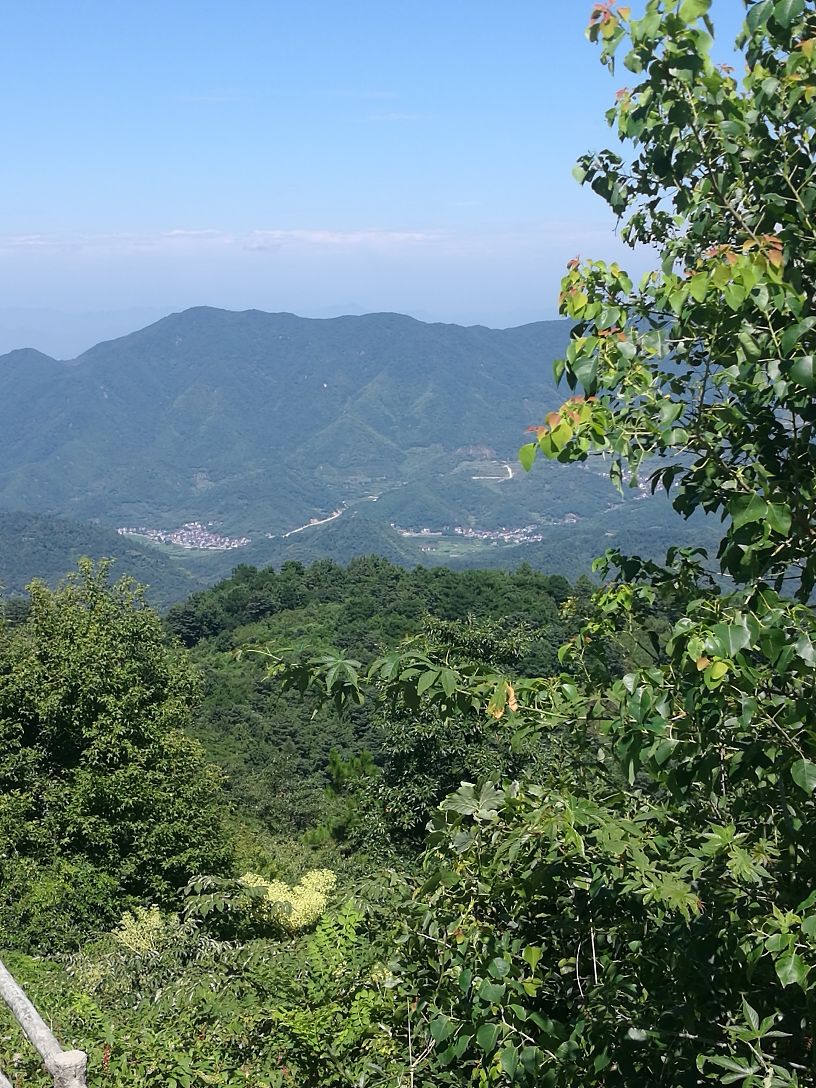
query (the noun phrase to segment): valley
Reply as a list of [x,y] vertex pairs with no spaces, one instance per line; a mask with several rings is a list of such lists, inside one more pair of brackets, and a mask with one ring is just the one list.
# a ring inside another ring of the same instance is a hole
[[[162,602],[228,575],[238,562],[259,566],[328,557],[340,562],[376,552],[397,563],[507,566],[524,561],[573,577],[588,569],[599,549],[624,543],[649,556],[658,555],[673,516],[663,499],[643,501],[645,484],[616,493],[600,465],[547,463],[527,475],[516,458],[528,430],[565,398],[552,379],[552,363],[567,345],[568,323],[553,320],[504,330],[426,323],[394,313],[320,320],[256,311],[232,312],[201,307],[167,317],[133,334],[98,345],[67,363],[24,349],[0,357],[5,396],[0,403],[0,522],[27,517],[27,533],[9,536],[0,563],[0,583],[15,593],[33,576],[56,577],[72,567],[77,553],[72,540],[86,537],[89,556],[113,555],[120,571],[143,572],[143,553],[154,556],[149,592]],[[715,544],[716,528],[696,519],[679,529],[684,544]],[[45,535],[35,550],[27,542],[38,531]],[[116,538],[132,546],[122,556]]]

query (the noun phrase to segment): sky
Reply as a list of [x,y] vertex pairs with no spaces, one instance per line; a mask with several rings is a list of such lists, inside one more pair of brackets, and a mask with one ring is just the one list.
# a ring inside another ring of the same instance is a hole
[[[194,305],[285,310],[311,316],[391,310],[427,319],[501,327],[555,316],[558,285],[565,262],[575,255],[622,258],[636,269],[648,256],[628,254],[615,236],[613,219],[596,196],[579,188],[570,172],[577,155],[611,142],[603,115],[629,73],[608,74],[583,36],[591,0],[376,0],[4,0],[4,61],[0,71],[0,348],[18,336],[72,349],[109,326],[139,322]],[[726,55],[742,10],[742,0],[718,0],[714,9]]]

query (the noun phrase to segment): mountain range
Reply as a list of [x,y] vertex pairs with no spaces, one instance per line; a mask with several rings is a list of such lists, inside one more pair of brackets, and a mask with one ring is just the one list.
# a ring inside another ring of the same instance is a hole
[[425,323],[396,313],[309,320],[288,314],[197,308],[167,317],[135,333],[96,345],[71,361],[60,361],[28,348],[0,355],[0,514],[55,515],[107,529],[139,531],[128,540],[171,562],[197,584],[219,578],[238,563],[378,551],[405,562],[496,563],[548,553],[573,573],[610,538],[635,535],[647,547],[674,518],[666,503],[637,492],[617,495],[600,466],[540,465],[527,476],[515,458],[528,426],[539,423],[566,395],[555,388],[551,364],[568,343],[568,324],[552,320],[504,330]]

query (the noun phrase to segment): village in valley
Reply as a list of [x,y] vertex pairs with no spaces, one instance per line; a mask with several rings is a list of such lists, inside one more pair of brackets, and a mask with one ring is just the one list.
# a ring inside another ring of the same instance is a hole
[[[439,538],[452,535],[468,539],[497,544],[522,544],[542,542],[545,538],[542,525],[533,524],[514,529],[505,527],[494,530],[485,530],[464,526],[454,526],[435,531],[426,527],[416,530],[405,529],[392,522],[391,527],[401,536],[407,538],[418,538],[422,540],[430,538]],[[579,520],[578,514],[570,513],[559,519],[551,519],[547,524],[576,524]]]
[[206,526],[199,522],[189,522],[174,530],[169,531],[145,527],[134,528],[124,527],[116,528],[119,535],[139,537],[158,543],[174,545],[189,550],[212,550],[225,551],[244,547],[252,543],[249,537],[227,537],[213,531],[211,522]]

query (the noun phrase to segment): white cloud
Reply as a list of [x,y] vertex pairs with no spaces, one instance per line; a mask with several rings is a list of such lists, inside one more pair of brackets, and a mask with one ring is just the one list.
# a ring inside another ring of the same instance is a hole
[[212,229],[187,229],[178,228],[165,232],[160,236],[163,238],[185,240],[219,241],[228,243],[232,241],[234,237],[233,235],[220,230]]
[[19,235],[5,235],[0,240],[0,247],[11,249],[73,248],[72,244],[65,239],[60,239],[55,236],[49,236],[42,234],[23,234]]
[[283,247],[349,249],[390,249],[434,243],[445,239],[445,235],[437,231],[415,230],[386,230],[371,228],[355,230],[308,229],[257,229],[246,232],[234,232],[211,228],[174,228],[165,231],[139,234],[134,232],[55,234],[37,233],[0,235],[0,252],[12,253],[63,250],[101,252],[111,254],[168,249],[189,251],[207,249],[265,251],[277,250]]
[[298,245],[333,247],[386,247],[436,242],[444,236],[439,232],[423,231],[394,231],[371,229],[344,231],[337,231],[321,229],[296,229],[294,230],[257,230],[248,235],[245,242],[245,248],[254,249],[271,249],[293,244]]

